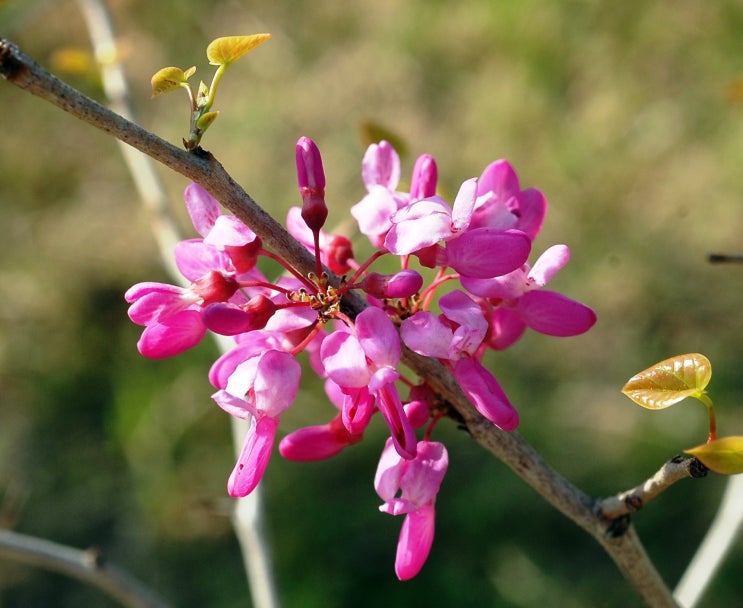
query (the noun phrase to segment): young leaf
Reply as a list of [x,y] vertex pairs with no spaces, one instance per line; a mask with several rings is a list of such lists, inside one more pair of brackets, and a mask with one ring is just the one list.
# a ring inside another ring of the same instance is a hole
[[196,123],[196,127],[203,132],[207,130],[217,117],[219,113],[218,111],[212,111],[204,114],[198,119]]
[[159,95],[176,89],[187,82],[190,77],[195,71],[195,67],[190,68],[184,72],[184,71],[176,67],[167,67],[160,70],[152,77],[151,82],[153,91],[152,96],[153,98]]
[[235,61],[263,42],[270,38],[271,34],[266,33],[243,36],[232,36],[217,38],[210,43],[207,48],[207,56],[211,65],[227,65]]
[[739,436],[730,436],[714,440],[702,445],[684,451],[695,457],[711,470],[718,473],[730,475],[743,473],[743,437]]
[[662,361],[632,377],[622,389],[622,393],[643,407],[650,409],[662,409],[670,406],[688,397],[694,397],[698,398],[704,394],[704,390],[711,378],[711,365],[708,359],[702,355],[697,353],[676,356]]

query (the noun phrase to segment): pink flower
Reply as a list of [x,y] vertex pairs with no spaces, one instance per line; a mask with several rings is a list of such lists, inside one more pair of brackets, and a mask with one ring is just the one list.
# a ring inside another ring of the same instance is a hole
[[378,408],[390,429],[393,441],[400,454],[407,458],[415,457],[416,438],[412,427],[405,414],[395,383],[400,376],[396,369],[402,352],[397,331],[387,315],[378,308],[370,307],[361,312],[355,319],[355,332],[335,331],[323,340],[320,351],[323,364],[328,375],[341,389],[345,394],[362,401],[372,395]]
[[[527,259],[531,246],[531,240],[521,231],[489,227],[471,228],[470,224],[476,200],[477,180],[471,179],[462,183],[452,208],[440,196],[434,196],[414,202],[398,211],[391,219],[392,224],[383,244],[392,254],[403,255],[424,251],[420,262],[427,266],[450,266],[462,275],[484,278],[505,274],[521,266]],[[446,242],[446,248],[437,247],[432,258],[430,248],[440,242]]]
[[392,441],[388,439],[381,456],[374,480],[375,489],[385,503],[379,507],[380,511],[393,515],[405,515],[398,543],[395,564],[395,572],[400,580],[407,580],[413,577],[419,572],[427,558],[431,548],[434,536],[435,512],[434,506],[436,497],[448,466],[448,455],[444,446],[436,442],[421,441],[418,445],[416,458],[409,460],[401,458],[394,448]]
[[400,179],[400,160],[398,154],[388,142],[383,141],[378,144],[369,145],[362,162],[362,177],[368,193],[362,200],[351,208],[350,213],[358,222],[360,231],[367,236],[375,247],[382,247],[385,237],[391,225],[391,217],[408,202],[409,195],[396,190]]
[[521,191],[517,174],[508,161],[498,160],[487,166],[478,182],[476,203],[471,223],[473,228],[482,227],[494,227],[502,229],[513,228],[525,232],[531,240],[535,239],[542,225],[546,213],[547,201],[543,194],[534,187]]
[[229,376],[225,387],[216,392],[213,397],[219,406],[233,416],[250,421],[250,427],[235,467],[228,481],[228,493],[235,497],[246,496],[257,486],[267,466],[271,453],[281,413],[290,406],[297,394],[302,368],[292,355],[281,351],[256,349],[257,353],[236,366]]
[[438,358],[449,368],[465,395],[480,413],[503,430],[512,431],[518,426],[519,418],[517,412],[492,374],[479,363],[478,353],[487,333],[488,323],[478,303],[462,291],[453,291],[441,298],[439,303],[443,314],[438,316],[424,310],[403,321],[400,332],[402,340],[410,349],[419,354]]
[[564,337],[582,334],[592,327],[596,320],[595,311],[584,305],[556,292],[541,289],[569,261],[570,251],[566,245],[555,245],[546,250],[531,268],[526,264],[506,275],[489,279],[477,279],[462,277],[462,285],[473,294],[486,298],[494,308],[491,323],[493,329],[489,344],[492,348],[503,349],[515,342],[523,333],[526,327],[547,335]]

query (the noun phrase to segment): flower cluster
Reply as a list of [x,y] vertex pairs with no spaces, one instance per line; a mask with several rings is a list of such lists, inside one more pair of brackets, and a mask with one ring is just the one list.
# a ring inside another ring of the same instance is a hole
[[[546,213],[547,201],[539,189],[522,189],[511,164],[501,159],[486,167],[479,179],[466,180],[450,206],[437,192],[437,168],[433,157],[424,154],[416,161],[408,191],[400,190],[400,159],[390,144],[384,141],[369,147],[361,165],[367,195],[350,210],[360,229],[377,250],[367,261],[358,262],[348,237],[326,232],[325,178],[319,149],[304,136],[297,144],[296,159],[302,206],[291,209],[287,219],[288,231],[317,258],[316,272],[306,276],[263,247],[260,238],[233,216],[221,214],[219,203],[199,184],[190,184],[184,193],[188,210],[200,238],[180,242],[175,252],[178,268],[191,283],[187,289],[158,283],[140,283],[126,291],[130,318],[145,328],[137,347],[143,355],[154,358],[172,356],[197,344],[208,331],[234,337],[235,347],[217,360],[209,373],[216,403],[234,417],[250,420],[250,428],[227,487],[230,496],[247,496],[260,481],[272,453],[281,414],[294,402],[303,370],[296,357],[305,350],[313,371],[324,378],[327,397],[339,412],[328,422],[288,433],[279,443],[279,452],[288,460],[307,461],[327,458],[360,441],[373,416],[379,412],[391,434],[382,453],[374,483],[385,513],[405,515],[396,558],[396,574],[402,580],[415,576],[428,556],[434,533],[434,502],[449,461],[443,444],[430,440],[435,424],[445,412],[423,378],[416,383],[400,374],[401,344],[419,354],[439,359],[450,371],[475,409],[506,432],[516,428],[520,417],[493,374],[481,363],[487,349],[504,349],[518,340],[527,327],[550,336],[573,336],[587,331],[596,321],[592,309],[543,287],[570,258],[566,245],[553,245],[530,267],[527,260]],[[340,301],[351,289],[364,293],[369,306],[353,319],[343,312]],[[269,256],[287,269],[285,275],[271,282],[255,265],[261,256]],[[388,275],[369,270],[382,256],[397,256],[401,270]],[[335,285],[322,266],[343,277]],[[416,258],[421,272],[409,267]]]

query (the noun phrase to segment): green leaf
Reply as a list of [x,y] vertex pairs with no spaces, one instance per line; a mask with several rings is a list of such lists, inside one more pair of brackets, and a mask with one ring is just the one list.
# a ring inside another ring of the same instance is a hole
[[676,356],[662,361],[632,377],[622,389],[622,393],[643,407],[656,410],[665,408],[675,404],[688,397],[701,397],[711,378],[711,364],[705,356],[697,353]]
[[730,436],[714,440],[702,445],[684,451],[695,457],[711,470],[717,473],[731,475],[743,473],[743,437],[739,436]]
[[207,130],[217,117],[219,113],[218,111],[212,111],[204,114],[197,120],[196,125],[202,132]]
[[174,90],[187,83],[188,79],[195,73],[196,68],[192,67],[185,71],[185,72],[179,68],[175,67],[167,67],[158,71],[151,79],[152,89],[152,96],[153,98],[164,93]]
[[217,38],[210,43],[207,48],[207,56],[211,65],[228,65],[241,57],[257,46],[270,38],[272,34],[264,33],[244,36],[232,36]]

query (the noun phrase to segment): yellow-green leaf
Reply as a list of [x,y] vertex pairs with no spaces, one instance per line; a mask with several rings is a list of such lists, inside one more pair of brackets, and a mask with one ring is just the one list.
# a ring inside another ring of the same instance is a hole
[[179,68],[175,67],[167,67],[158,71],[151,79],[152,89],[152,97],[175,90],[187,82],[190,77],[194,73],[196,68],[192,67],[185,71],[185,72]]
[[711,470],[718,473],[730,475],[743,473],[743,437],[739,436],[730,436],[711,441],[705,444],[684,451],[695,457]]
[[219,113],[218,111],[213,111],[203,114],[198,120],[196,125],[202,132],[206,130],[214,121],[217,117]]
[[622,389],[624,394],[641,406],[650,409],[661,409],[671,406],[688,397],[699,397],[704,394],[704,390],[711,379],[711,364],[705,356],[697,353],[691,353],[670,358],[660,362],[632,377]]
[[217,38],[210,43],[207,48],[207,56],[211,65],[227,65],[235,61],[257,46],[270,38],[272,34],[264,33],[251,35],[241,36],[232,36]]

